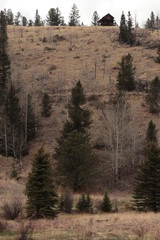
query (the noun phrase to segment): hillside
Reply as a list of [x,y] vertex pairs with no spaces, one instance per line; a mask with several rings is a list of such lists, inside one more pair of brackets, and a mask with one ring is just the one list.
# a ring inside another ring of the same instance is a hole
[[[119,31],[118,27],[25,27],[9,26],[8,31],[9,53],[11,61],[12,75],[12,80],[17,87],[21,89],[20,94],[21,103],[22,105],[27,93],[31,93],[34,104],[34,108],[39,121],[37,136],[35,140],[30,144],[30,154],[24,157],[23,164],[24,170],[20,176],[25,179],[29,170],[31,160],[39,147],[43,144],[52,157],[56,144],[56,140],[60,133],[64,122],[67,118],[67,111],[65,106],[70,98],[71,90],[79,79],[82,83],[88,100],[87,107],[92,111],[92,125],[90,130],[92,145],[100,145],[103,138],[105,138],[104,132],[103,119],[101,108],[102,105],[107,104],[110,94],[115,94],[116,90],[116,81],[119,67],[118,63],[123,55],[130,53],[133,57],[136,70],[136,81],[140,81],[144,84],[153,80],[155,76],[160,76],[160,66],[154,60],[157,54],[156,46],[158,45],[160,38],[159,32],[149,32],[138,28],[136,33],[142,46],[136,46],[132,47],[118,44],[118,35]],[[158,116],[150,114],[144,102],[145,91],[136,91],[128,94],[129,103],[131,104],[132,113],[138,130],[138,134],[144,136],[146,128],[150,119],[154,119],[158,129],[159,125]],[[42,96],[43,92],[47,92],[51,96],[53,105],[52,108],[52,116],[46,119],[42,118],[40,114]],[[96,154],[103,167],[104,161],[109,161],[105,149],[96,150]],[[0,174],[4,176],[4,170],[9,175],[11,164],[5,170],[5,163],[6,159],[2,158],[2,170]],[[104,177],[104,185],[107,179]]]

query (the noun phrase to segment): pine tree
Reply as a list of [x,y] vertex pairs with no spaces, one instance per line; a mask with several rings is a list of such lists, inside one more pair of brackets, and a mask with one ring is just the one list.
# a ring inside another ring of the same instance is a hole
[[133,24],[131,14],[129,10],[128,15],[128,20],[127,22],[124,14],[123,12],[122,12],[120,24],[120,28],[119,39],[120,43],[126,43],[131,45],[132,46],[135,42],[135,37],[133,33],[132,32],[132,28]]
[[146,133],[146,145],[150,144],[152,142],[158,143],[157,135],[157,131],[156,126],[153,122],[152,120],[151,120],[148,125],[148,127]]
[[49,161],[49,154],[45,153],[43,148],[40,148],[35,156],[34,160],[32,164],[32,170],[28,177],[25,193],[27,197],[27,203],[26,208],[28,217],[29,216],[33,216],[37,218],[50,217],[54,218],[56,215],[56,205],[58,201],[57,193],[56,193],[53,181],[53,174],[51,165]]
[[155,25],[155,16],[153,10],[151,13],[150,19],[152,31],[153,32]]
[[86,196],[83,192],[77,203],[76,208],[79,210],[77,211],[91,213],[93,212],[92,201],[90,197],[89,192]]
[[94,26],[98,26],[98,23],[99,19],[100,19],[98,14],[96,10],[93,14],[92,21],[92,25]]
[[48,21],[49,26],[57,26],[61,25],[62,20],[61,13],[59,9],[60,8],[53,9],[55,8],[51,8],[48,12],[47,19],[47,23]]
[[[89,142],[89,137],[87,131],[90,126],[91,122],[90,117],[90,112],[83,107],[86,101],[83,88],[79,80],[76,85],[72,90],[72,94],[71,99],[68,105],[67,104],[69,119],[65,123],[63,128],[61,137],[58,141],[58,148],[57,146],[55,157],[57,161],[57,168],[59,176],[61,183],[71,187],[75,190],[73,191],[87,187],[93,179],[95,171],[96,164],[97,162],[91,146]],[[89,172],[89,168],[93,170]]]
[[14,23],[14,15],[11,9],[8,9],[7,12],[7,21],[8,25],[13,25]]
[[79,11],[76,5],[77,4],[73,4],[69,18],[69,26],[79,26],[80,25],[79,20],[80,16],[79,15]]
[[133,199],[133,203],[137,210],[142,211],[152,211],[156,212],[160,211],[160,150],[155,142],[151,142],[148,146],[148,152],[146,161],[140,167],[135,181]]
[[32,99],[30,94],[29,93],[26,100],[26,104],[25,121],[25,140],[26,142],[30,141],[34,139],[36,135],[37,128],[38,122],[37,124],[37,119],[34,112],[32,104]]
[[132,32],[133,22],[130,11],[128,13],[128,19],[127,23],[128,27],[128,29],[127,33],[128,31],[127,36],[128,34],[127,39],[127,43],[131,45],[133,45],[135,42],[135,37],[133,33]]
[[20,18],[21,20],[21,16],[22,17],[20,12],[17,12],[17,16],[16,14],[15,18],[14,22],[15,20],[15,25],[18,26],[19,26],[21,22]]
[[24,15],[22,18],[22,24],[23,26],[27,26],[28,22],[26,17]]
[[133,58],[129,52],[128,55],[123,56],[120,64],[120,68],[117,79],[118,83],[117,84],[119,90],[123,90],[132,91],[135,89],[135,82],[134,78],[135,72],[135,67],[133,67]]
[[101,206],[102,210],[102,211],[106,212],[110,212],[112,209],[112,205],[107,193],[106,191],[104,194],[104,196],[102,204],[102,208]]
[[19,99],[17,95],[17,91],[12,83],[11,86],[10,86],[6,97],[5,106],[5,125],[4,127],[6,130],[4,142],[7,142],[7,148],[8,154],[16,158],[20,155],[20,147],[22,143],[23,133],[22,113],[19,102]]
[[124,13],[122,12],[120,24],[120,30],[119,37],[119,41],[122,42],[126,43],[128,38],[127,27],[126,19]]
[[51,115],[52,106],[50,96],[46,93],[45,93],[42,99],[42,106],[41,104],[42,108],[41,111],[42,116],[46,117],[50,117]]
[[8,41],[7,30],[7,22],[6,17],[3,11],[1,11],[0,14],[0,104],[1,106],[4,102],[6,94],[8,82],[10,78],[10,62],[9,57],[7,51],[8,44],[7,39]]
[[41,22],[41,18],[38,12],[38,8],[36,11],[35,18],[34,26],[41,26],[42,25]]
[[160,112],[160,81],[158,77],[155,77],[155,79],[151,81],[150,86],[149,92],[148,93],[146,97],[146,101],[149,106],[149,109],[151,113],[156,113]]
[[75,130],[70,133],[60,146],[58,150],[58,152],[56,156],[57,162],[57,167],[58,177],[62,185],[71,187],[74,191],[76,191],[80,189],[86,189],[90,186],[94,179],[95,175],[96,166],[97,162],[88,138],[84,133],[79,132]]

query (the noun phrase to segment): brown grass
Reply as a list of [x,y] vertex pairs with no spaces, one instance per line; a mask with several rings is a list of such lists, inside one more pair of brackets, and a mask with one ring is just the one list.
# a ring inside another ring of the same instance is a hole
[[[80,240],[84,240],[91,239],[95,240],[106,239],[118,239],[116,240],[125,239],[135,239],[155,240],[159,239],[160,235],[159,229],[160,223],[160,215],[151,213],[140,213],[142,214],[130,212],[126,213],[121,213],[99,214],[78,214],[70,215],[60,214],[56,219],[52,220],[43,219],[41,220],[31,221],[34,226],[34,233],[33,235],[35,240],[52,240],[54,239],[59,240],[63,239]],[[9,226],[11,230],[16,232],[20,226],[18,222],[9,221]],[[15,239],[13,238],[4,238],[4,236],[0,238],[1,239]]]

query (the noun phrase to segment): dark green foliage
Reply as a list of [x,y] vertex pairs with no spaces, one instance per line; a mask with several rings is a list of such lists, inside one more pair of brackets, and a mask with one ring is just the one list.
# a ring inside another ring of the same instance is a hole
[[126,43],[131,45],[132,46],[135,42],[135,36],[132,31],[132,25],[133,27],[132,18],[129,10],[128,15],[128,20],[127,22],[124,14],[123,12],[122,12],[120,24],[119,42],[120,41],[122,43]]
[[91,213],[93,212],[93,208],[92,205],[93,207],[92,201],[90,197],[89,192],[86,196],[83,192],[81,196],[82,197],[80,197],[76,206],[78,210],[78,211],[83,212]]
[[87,129],[91,123],[90,116],[90,112],[82,107],[82,106],[86,101],[82,85],[79,80],[76,85],[72,90],[71,100],[67,106],[68,107],[69,119],[65,122],[60,139],[58,141],[58,146],[56,150],[56,154],[55,157],[57,161],[57,167],[59,179],[62,184],[69,186],[76,191],[79,189],[83,189],[89,186],[93,180],[97,161],[94,154],[91,146],[89,142],[89,138],[87,133]]
[[151,121],[153,120],[151,120],[148,125],[147,131],[146,134],[146,143],[147,145],[151,143],[152,142],[158,143],[157,136],[157,132],[156,125]]
[[0,14],[0,105],[4,104],[6,92],[7,90],[7,86],[10,76],[10,62],[7,51],[7,39],[8,41],[7,32],[7,20],[5,15],[3,11],[1,11]]
[[156,62],[160,64],[160,44],[157,49],[158,58],[157,56],[156,61]]
[[98,26],[98,23],[99,19],[100,19],[98,14],[96,10],[93,14],[92,21],[92,25],[94,26]]
[[17,15],[15,17],[15,25],[18,26],[19,26],[21,21],[20,22],[21,17],[22,17],[20,12],[17,12]]
[[34,26],[41,26],[42,25],[41,18],[38,12],[38,8],[36,11],[35,18]]
[[22,18],[22,24],[23,26],[27,26],[28,22],[26,17],[24,15]]
[[79,20],[80,16],[79,15],[79,11],[76,5],[77,4],[73,4],[69,18],[69,26],[79,26],[80,24],[79,25]]
[[148,149],[147,154],[148,158],[146,160],[141,166],[139,169],[138,174],[136,178],[134,189],[133,201],[135,206],[137,210],[142,211],[151,211],[158,212],[160,209],[160,150],[157,145],[157,143],[152,142],[148,145]]
[[148,93],[146,97],[146,101],[149,106],[149,109],[151,113],[156,113],[160,112],[160,81],[158,77],[155,77],[155,79],[151,81],[150,86],[149,92]]
[[13,25],[14,23],[14,15],[11,9],[8,9],[7,12],[7,24],[9,25]]
[[57,26],[61,25],[62,21],[61,13],[59,9],[60,8],[51,8],[48,12],[47,19],[47,23],[48,21],[49,26]]
[[33,26],[33,21],[30,19],[29,18],[28,25],[29,27]]
[[69,186],[76,191],[79,189],[83,189],[88,187],[93,181],[95,175],[96,159],[89,141],[88,137],[84,134],[75,130],[76,131],[72,131],[61,145],[58,150],[58,154],[57,158],[58,162],[57,167],[59,178],[62,184],[68,186]]
[[30,141],[34,139],[36,135],[38,122],[37,123],[37,119],[34,112],[33,107],[31,95],[28,94],[27,98],[26,107],[25,120],[26,118],[25,135],[26,133],[25,137],[25,141],[27,142]]
[[90,114],[89,110],[85,109],[83,106],[86,102],[86,100],[83,88],[80,81],[78,81],[76,85],[72,90],[72,93],[71,100],[67,106],[68,110],[69,118],[64,124],[61,137],[58,141],[59,143],[59,145],[61,145],[63,141],[72,131],[77,130],[78,132],[87,133],[87,130],[90,126],[91,122],[90,118]]
[[50,97],[46,92],[43,96],[42,101],[42,106],[41,104],[42,110],[41,108],[41,113],[43,117],[50,117],[51,115],[52,106]]
[[119,90],[123,90],[132,91],[135,89],[135,81],[134,77],[135,73],[135,67],[133,67],[133,58],[129,52],[128,54],[123,56],[120,64],[120,68],[117,79],[118,83],[117,84]]
[[120,24],[120,28],[119,39],[120,42],[125,42],[126,44],[127,40],[127,25],[125,16],[123,12],[122,12]]
[[104,194],[104,196],[101,208],[102,210],[102,211],[106,212],[110,212],[112,209],[112,205],[107,193],[106,191]]
[[27,197],[27,204],[26,208],[28,217],[29,216],[33,216],[37,218],[49,217],[53,217],[53,219],[56,215],[56,205],[58,201],[58,199],[53,182],[53,174],[51,165],[49,161],[49,154],[45,153],[43,148],[40,148],[35,156],[34,160],[32,164],[32,170],[28,177],[25,193]]
[[[17,95],[17,91],[12,83],[8,91],[6,98],[4,110],[4,117],[2,126],[4,135],[2,135],[1,144],[2,144],[1,148],[0,149],[1,153],[6,155],[7,156],[12,156],[16,158],[21,155],[21,151],[23,147],[23,138],[24,134],[23,127],[22,115],[22,111],[20,107],[19,99]],[[6,145],[4,147],[3,144],[4,144]]]

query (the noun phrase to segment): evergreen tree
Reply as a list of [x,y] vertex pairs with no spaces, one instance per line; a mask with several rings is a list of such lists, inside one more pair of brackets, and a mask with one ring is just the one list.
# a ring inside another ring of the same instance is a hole
[[98,26],[98,23],[99,19],[100,19],[98,14],[96,10],[93,14],[92,21],[92,25],[94,26]]
[[127,39],[127,43],[131,45],[133,45],[135,42],[135,37],[133,33],[132,32],[133,23],[130,11],[128,13],[128,19],[127,23],[128,27],[128,31],[127,36],[128,34]]
[[35,138],[37,129],[37,120],[32,106],[33,104],[32,105],[32,100],[31,95],[28,94],[27,99],[26,105],[25,120],[25,142],[27,142],[33,140]]
[[17,95],[17,92],[13,84],[12,83],[8,91],[5,104],[5,113],[6,119],[5,126],[7,133],[6,131],[5,138],[5,143],[7,140],[7,148],[8,154],[16,158],[20,155],[20,150],[22,142],[23,131],[22,114],[21,107],[20,109],[19,99]]
[[8,41],[7,30],[7,22],[6,17],[3,11],[1,11],[0,14],[0,104],[1,106],[3,102],[4,104],[4,101],[7,89],[7,85],[10,77],[10,62],[9,57],[7,51],[8,44],[7,39]]
[[122,42],[126,43],[128,38],[127,27],[126,19],[124,13],[122,12],[120,24],[120,30],[119,37],[119,41]]
[[128,15],[128,20],[127,22],[124,14],[123,12],[122,12],[120,24],[120,26],[119,41],[122,43],[126,43],[132,45],[135,43],[135,37],[133,33],[132,32],[132,28],[133,24],[131,14],[129,10]]
[[94,179],[95,175],[95,171],[97,162],[88,138],[84,133],[79,132],[76,130],[71,132],[59,147],[56,157],[57,161],[57,170],[59,179],[62,185],[68,186],[70,187],[75,191],[79,190],[80,189],[85,189],[90,186]]
[[45,153],[43,148],[40,148],[35,156],[34,160],[32,164],[32,168],[31,172],[28,177],[25,193],[27,197],[27,204],[26,208],[28,217],[29,216],[33,216],[39,218],[48,217],[52,217],[53,219],[56,215],[56,205],[58,201],[58,198],[55,189],[53,181],[53,174],[51,165],[49,161],[49,154]]
[[86,196],[83,192],[82,194],[78,201],[76,206],[78,210],[78,211],[83,212],[91,213],[93,212],[93,208],[92,205],[93,205],[90,197],[89,192]]
[[153,11],[152,10],[150,20],[152,31],[154,30],[155,24],[155,16]]
[[147,146],[152,142],[158,143],[157,136],[157,131],[156,126],[153,122],[152,120],[151,120],[148,125],[147,131],[146,134],[146,144]]
[[28,22],[26,17],[24,15],[22,18],[22,24],[23,26],[27,26]]
[[57,26],[61,25],[62,20],[61,13],[59,9],[60,8],[53,9],[55,8],[51,8],[48,12],[47,19],[47,23],[48,21],[49,26]]
[[[90,117],[90,112],[83,107],[86,101],[83,88],[79,80],[76,85],[72,90],[72,94],[71,99],[68,105],[67,104],[69,119],[65,123],[63,128],[61,137],[58,141],[58,146],[56,150],[57,167],[59,178],[62,184],[65,184],[73,188],[75,191],[81,188],[88,186],[93,179],[95,167],[97,163],[91,146],[89,142],[89,138],[87,134],[87,130],[90,126],[91,122]],[[92,171],[89,171],[89,168],[92,168]]]
[[80,16],[79,15],[79,11],[76,5],[77,4],[73,4],[69,18],[69,26],[79,26],[80,25],[79,20]]
[[35,18],[34,26],[41,26],[42,25],[41,22],[41,18],[38,12],[38,8],[36,11]]
[[33,26],[33,22],[30,18],[29,20],[28,22],[28,26],[31,26],[29,27]]
[[7,12],[7,21],[8,25],[13,25],[14,23],[14,15],[11,9],[8,9]]
[[42,99],[42,107],[41,112],[42,116],[47,117],[51,116],[51,112],[52,108],[51,100],[48,94],[46,93],[45,93]]
[[146,97],[146,101],[149,106],[149,109],[151,113],[156,113],[160,112],[160,81],[158,77],[155,77],[155,79],[151,81],[150,86],[149,92],[148,93]]
[[110,212],[112,209],[112,205],[107,193],[106,191],[104,194],[104,196],[102,204],[102,211],[106,212]]
[[158,212],[160,209],[160,150],[155,142],[151,142],[148,146],[147,157],[146,161],[143,163],[139,169],[137,177],[136,177],[134,189],[133,200],[135,206],[137,210],[142,211],[151,211]]
[[22,17],[20,12],[17,12],[17,15],[15,17],[15,25],[18,26],[19,26],[21,22],[20,18],[21,20],[21,16]]
[[118,83],[117,82],[118,88],[119,90],[123,90],[132,91],[135,89],[135,82],[134,78],[135,72],[135,68],[133,66],[133,58],[129,52],[128,55],[123,56],[120,64],[120,68],[117,79]]

